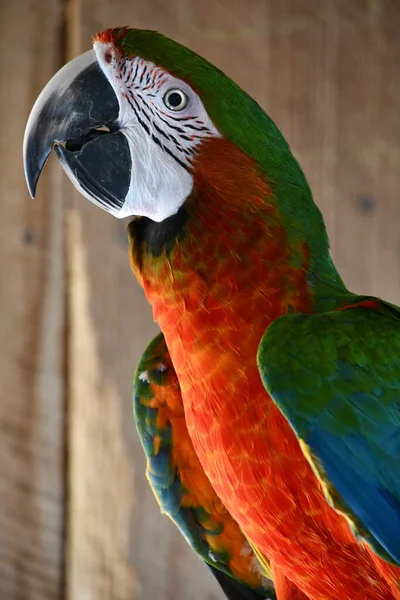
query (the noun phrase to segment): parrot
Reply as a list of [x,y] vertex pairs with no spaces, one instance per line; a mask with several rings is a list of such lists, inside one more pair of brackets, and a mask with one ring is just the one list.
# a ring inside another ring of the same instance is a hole
[[[198,555],[205,561],[229,600],[276,600],[272,578],[271,564],[264,569],[263,575],[259,572],[257,559],[236,523],[215,493],[205,474],[195,453],[184,419],[183,405],[176,376],[163,339],[157,337],[143,355],[135,378],[134,411],[137,428],[147,459],[147,474],[150,485],[162,509],[172,520]],[[90,82],[90,93],[87,97],[86,109],[81,104],[79,111],[89,110],[98,119],[92,97],[101,96],[104,83],[101,73],[88,55],[83,59]],[[306,600],[306,596],[281,574],[286,600]],[[58,85],[69,80],[68,64],[58,79]],[[111,96],[107,104],[110,115],[115,114],[116,106]],[[61,111],[57,117],[54,113],[45,117],[46,122],[56,119],[65,119]],[[161,360],[166,369],[161,375],[157,369]],[[77,74],[76,63],[72,60],[72,78]],[[143,372],[148,373],[149,380],[140,377]]]
[[260,105],[223,72],[190,49],[158,32],[121,27],[101,31],[94,39],[92,48],[63,67],[46,85],[34,105],[27,122],[23,148],[25,177],[32,198],[47,158],[53,149],[68,177],[83,196],[118,219],[128,217],[129,263],[151,306],[179,385],[186,427],[197,458],[213,490],[253,550],[266,576],[271,571],[278,600],[286,600],[287,583],[312,600],[400,600],[400,308],[381,299],[349,291],[332,261],[325,224],[302,169],[277,126]]

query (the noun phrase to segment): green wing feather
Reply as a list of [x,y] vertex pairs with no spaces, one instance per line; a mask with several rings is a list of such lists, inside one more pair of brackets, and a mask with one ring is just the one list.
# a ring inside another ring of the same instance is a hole
[[320,479],[325,482],[324,489],[328,498],[338,510],[347,514],[354,525],[355,533],[365,539],[379,556],[390,562],[400,565],[400,312],[398,308],[377,300],[360,298],[360,305],[332,312],[310,315],[293,313],[283,316],[269,326],[260,344],[258,362],[264,385],[293,428],[298,437],[308,449],[308,458]]

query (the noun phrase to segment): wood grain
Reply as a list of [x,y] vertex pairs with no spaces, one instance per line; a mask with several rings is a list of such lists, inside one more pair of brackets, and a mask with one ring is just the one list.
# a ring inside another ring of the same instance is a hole
[[374,294],[395,302],[400,303],[400,272],[397,266],[400,253],[398,226],[400,219],[398,196],[400,152],[399,77],[400,44],[397,31],[400,25],[400,4],[390,0],[361,0],[357,2],[330,0],[323,2],[316,0],[288,0],[278,3],[268,2],[269,38],[266,75],[270,84],[265,102],[266,108],[288,139],[309,180],[316,201],[324,215],[331,241],[333,257],[345,282],[353,291]]
[[34,202],[29,197],[22,170],[22,141],[26,120],[34,100],[50,76],[61,64],[59,36],[62,24],[61,2],[54,0],[16,0],[0,4],[0,18],[3,28],[0,43],[0,105],[2,114],[0,144],[0,223],[0,303],[2,311],[0,326],[0,594],[1,600],[51,600],[60,598],[63,566],[64,441],[63,354],[63,293],[64,280],[60,172],[49,166],[40,184],[40,199]]
[[139,356],[156,331],[149,308],[127,265],[126,223],[115,220],[76,195],[57,164],[47,167],[39,185],[37,202],[28,198],[21,166],[21,145],[26,118],[38,92],[63,61],[90,47],[91,36],[105,27],[120,25],[157,29],[193,48],[227,72],[266,108],[289,140],[308,177],[316,199],[326,218],[334,258],[347,284],[356,291],[376,294],[400,304],[399,240],[400,122],[399,110],[400,6],[396,0],[246,0],[19,0],[4,0],[0,7],[2,30],[0,67],[0,105],[5,116],[0,143],[1,196],[0,299],[4,317],[0,320],[1,374],[0,430],[0,600],[133,600],[215,600],[223,598],[215,582],[166,517],[162,516],[144,477],[144,457],[132,420],[131,381]]

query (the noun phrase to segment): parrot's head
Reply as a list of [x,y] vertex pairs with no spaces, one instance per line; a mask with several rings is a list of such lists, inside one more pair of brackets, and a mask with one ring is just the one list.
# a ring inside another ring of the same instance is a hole
[[[105,30],[94,38],[93,48],[65,65],[48,83],[34,105],[26,129],[24,143],[25,172],[30,194],[34,196],[39,176],[53,148],[65,171],[77,189],[87,198],[116,217],[144,217],[160,222],[176,213],[192,192],[203,154],[208,147],[208,170],[210,174],[222,159],[234,166],[234,155],[239,153],[267,175],[272,187],[282,181],[294,191],[309,193],[307,183],[284,138],[260,106],[219,69],[185,47],[156,32],[123,28]],[[224,170],[224,185],[229,185],[229,168]],[[243,169],[249,171],[245,159]],[[215,180],[209,185],[216,186]]]

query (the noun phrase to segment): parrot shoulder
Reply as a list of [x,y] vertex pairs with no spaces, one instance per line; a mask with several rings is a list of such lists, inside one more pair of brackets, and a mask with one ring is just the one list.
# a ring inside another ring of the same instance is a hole
[[356,301],[349,306],[331,312],[311,314],[290,313],[279,318],[268,327],[261,341],[258,352],[258,366],[266,390],[287,419],[297,436],[303,451],[314,471],[330,504],[347,517],[356,536],[365,540],[379,556],[389,562],[400,565],[400,308],[371,297],[357,297]]

